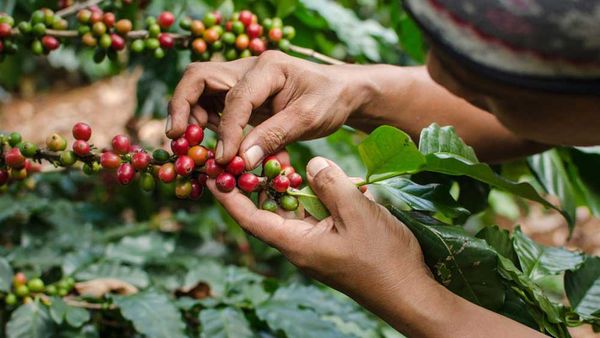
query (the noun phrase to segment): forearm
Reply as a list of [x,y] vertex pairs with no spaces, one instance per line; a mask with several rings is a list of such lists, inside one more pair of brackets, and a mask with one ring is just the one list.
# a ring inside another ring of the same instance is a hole
[[409,133],[414,140],[418,141],[420,131],[434,122],[443,125],[452,125],[467,144],[473,146],[481,160],[495,162],[516,158],[544,150],[546,146],[525,140],[516,136],[503,126],[493,115],[474,106],[449,92],[432,80],[424,67],[399,67],[383,65],[364,66],[362,70],[363,74],[357,81],[364,81],[363,87],[370,91],[369,100],[357,111],[350,116],[348,124],[356,128],[368,132],[383,124],[395,126]]

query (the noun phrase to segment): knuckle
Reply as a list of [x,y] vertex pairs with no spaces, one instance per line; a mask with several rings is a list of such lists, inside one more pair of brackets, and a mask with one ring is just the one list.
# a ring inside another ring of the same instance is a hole
[[315,177],[315,182],[319,190],[322,191],[330,189],[335,183],[337,179],[337,176],[332,167],[324,169]]
[[287,138],[287,134],[284,128],[278,127],[274,127],[264,131],[262,137],[265,143],[265,146],[269,149],[265,149],[269,154],[277,150],[281,145],[285,144],[286,138]]
[[258,57],[259,62],[264,63],[272,63],[281,59],[283,53],[279,51],[275,50],[268,50],[264,52]]
[[198,62],[194,62],[186,66],[185,70],[184,71],[184,75],[191,75],[197,73],[201,70],[203,66],[202,63]]
[[238,85],[229,90],[225,97],[225,105],[232,104],[249,96],[250,95],[250,91],[248,87],[248,86],[243,83],[239,83]]

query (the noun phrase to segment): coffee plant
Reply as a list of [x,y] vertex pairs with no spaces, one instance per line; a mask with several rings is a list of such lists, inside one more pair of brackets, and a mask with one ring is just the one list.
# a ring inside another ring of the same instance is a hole
[[[460,139],[451,127],[431,126],[423,130],[417,146],[406,133],[389,126],[380,127],[367,136],[345,127],[328,138],[288,146],[292,166],[278,156],[267,157],[260,168],[248,172],[239,156],[223,167],[214,161],[212,134],[194,123],[166,149],[150,149],[127,135],[115,135],[107,148],[95,144],[93,127],[80,121],[72,126],[72,135],[49,134],[44,145],[25,140],[18,131],[0,131],[0,337],[330,337],[397,337],[402,336],[339,293],[308,280],[272,249],[248,235],[203,191],[209,176],[223,193],[241,189],[265,210],[304,211],[321,220],[330,214],[308,186],[303,186],[303,167],[312,156],[325,156],[338,163],[351,175],[365,178],[356,186],[365,187],[417,236],[433,276],[448,289],[470,301],[554,337],[569,337],[568,328],[587,324],[600,331],[600,259],[577,251],[543,246],[531,240],[517,227],[511,232],[499,228],[488,215],[495,212],[492,192],[502,192],[507,200],[528,200],[559,212],[574,232],[576,208],[584,206],[600,216],[597,171],[600,155],[597,148],[557,148],[512,165],[492,166],[479,162],[473,150]],[[68,53],[79,56],[78,71],[92,79],[141,65],[146,69],[138,88],[139,116],[163,116],[168,91],[173,89],[185,65],[191,61],[230,60],[259,54],[267,49],[278,49],[324,63],[384,61],[401,65],[424,61],[421,35],[396,2],[341,1],[346,8],[332,1],[162,1],[158,0],[76,1],[8,1],[0,6],[5,12],[0,17],[0,79],[3,87],[11,88],[9,77],[18,77],[28,66],[43,74],[46,60],[60,64]],[[554,195],[561,203],[550,203],[545,196]],[[384,25],[362,18],[374,16]],[[400,40],[403,50],[394,47]]]

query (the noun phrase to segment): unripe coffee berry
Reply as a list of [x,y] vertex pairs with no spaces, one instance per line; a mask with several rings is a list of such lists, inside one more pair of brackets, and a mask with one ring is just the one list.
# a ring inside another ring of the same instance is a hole
[[103,49],[107,49],[111,48],[112,44],[112,38],[110,34],[105,34],[101,36],[99,42],[99,46]]
[[29,288],[25,285],[19,285],[15,290],[15,294],[20,297],[25,297],[29,295]]
[[133,166],[137,171],[141,171],[146,169],[150,163],[152,158],[150,155],[145,152],[136,152],[132,157],[131,163]]
[[166,150],[162,149],[156,149],[153,153],[152,155],[154,160],[160,163],[163,163],[169,160],[170,156],[168,152]]
[[272,212],[276,212],[278,208],[278,205],[276,201],[271,199],[268,199],[264,201],[261,207],[264,210]]
[[211,28],[204,31],[203,36],[204,39],[207,43],[212,44],[219,40],[219,35],[218,31],[213,28]]
[[80,10],[77,15],[77,19],[80,23],[85,24],[86,24],[89,22],[92,15],[92,13],[91,11],[87,9],[82,9],[84,10]]
[[92,25],[92,32],[97,36],[101,36],[105,34],[107,31],[107,25],[102,22],[98,22]]
[[176,160],[175,165],[176,172],[181,176],[189,176],[192,172],[195,166],[195,164],[193,160],[188,156],[184,155],[185,156],[181,156]]
[[243,173],[238,179],[237,184],[238,182],[238,187],[242,190],[249,193],[256,191],[259,186],[260,182],[258,177],[255,175],[251,173]]
[[191,194],[193,189],[191,181],[187,178],[179,177],[177,180],[175,188],[175,194],[177,198],[182,199],[187,199]]
[[108,169],[117,169],[121,164],[121,159],[119,156],[112,152],[105,152],[101,154],[100,158],[100,162],[103,168]]
[[272,179],[272,186],[275,191],[282,193],[287,191],[287,190],[290,186],[290,181],[288,177],[283,175],[279,175]]
[[0,169],[0,187],[4,185],[8,182],[9,176],[9,175],[8,171],[4,170],[5,169]]
[[208,159],[208,149],[202,146],[197,145],[192,147],[188,150],[187,156],[189,156],[194,162],[196,166],[201,166],[205,164]]
[[12,180],[17,181],[22,181],[26,179],[28,175],[27,169],[24,167],[19,169],[15,168],[12,168],[10,171],[9,175]]
[[39,278],[32,278],[27,284],[28,287],[31,292],[38,293],[43,292],[45,288],[45,285],[43,281]]
[[178,155],[179,156],[187,155],[189,148],[189,143],[187,139],[182,137],[172,141],[171,144],[171,148],[174,154]]
[[85,123],[79,122],[74,125],[72,131],[73,137],[77,140],[89,141],[91,137],[92,133],[92,129],[89,125]]
[[232,23],[232,32],[239,35],[240,34],[244,33],[245,29],[245,28],[244,24],[239,21],[236,21]]
[[292,40],[296,35],[296,31],[294,27],[292,26],[284,26],[282,30],[284,38],[288,40]]
[[12,148],[6,152],[4,158],[5,156],[5,162],[9,167],[19,169],[24,167],[26,158],[23,156],[19,148]]
[[162,47],[166,49],[170,49],[174,47],[175,45],[175,40],[171,34],[167,33],[161,33],[158,38],[159,42],[161,46]]
[[297,173],[292,173],[287,176],[290,182],[290,186],[293,188],[299,188],[302,184],[303,183],[303,179],[301,175]]
[[76,163],[77,159],[76,154],[72,151],[63,151],[60,155],[60,156],[59,160],[61,165],[65,167],[69,167]]
[[191,124],[187,126],[184,136],[187,141],[188,141],[190,147],[191,146],[195,146],[199,144],[203,141],[204,137],[204,130],[199,126],[195,124]]
[[130,184],[133,179],[135,175],[135,171],[132,165],[128,163],[124,163],[119,166],[119,167],[117,171],[117,177],[118,181],[123,185],[127,185]]
[[215,182],[218,189],[222,192],[230,192],[235,188],[236,182],[235,177],[229,173],[224,172],[224,173],[219,174],[216,178]]
[[193,52],[199,55],[200,55],[206,52],[207,48],[207,45],[205,41],[201,38],[196,38],[192,43],[192,48]]
[[81,140],[76,140],[73,144],[72,149],[73,147],[73,151],[79,156],[82,157],[86,156],[90,154],[90,148],[89,144],[85,141]]
[[112,140],[112,147],[116,154],[125,154],[129,152],[130,146],[130,141],[128,137],[123,135],[116,135]]
[[149,50],[155,50],[159,48],[160,46],[160,42],[155,38],[150,38],[145,41],[145,48]]
[[271,159],[264,164],[264,173],[266,177],[270,178],[274,178],[280,174],[281,172],[281,165],[279,161],[275,159]]
[[297,198],[293,196],[289,195],[284,195],[280,200],[281,208],[287,211],[294,211],[298,209],[299,203]]
[[207,175],[211,178],[215,178],[221,174],[224,170],[220,165],[216,163],[215,159],[208,159],[205,164],[205,170]]
[[235,45],[238,50],[245,50],[247,47],[248,49],[249,41],[250,41],[247,35],[245,34],[241,34],[236,38]]
[[23,156],[27,158],[31,158],[35,156],[38,150],[37,146],[30,142],[25,142],[20,144],[19,148]]
[[173,163],[167,163],[163,165],[162,165],[159,170],[158,176],[161,181],[165,183],[170,183],[174,181],[176,177],[176,172],[175,167]]
[[203,22],[206,27],[210,27],[214,26],[217,22],[217,20],[216,16],[212,13],[207,13],[204,18],[203,21]]
[[204,33],[205,29],[205,27],[202,21],[197,20],[193,20],[190,26],[190,30],[193,36],[200,36]]
[[228,31],[222,35],[222,40],[225,44],[229,45],[233,45],[235,42],[236,38],[235,34],[232,33]]
[[192,181],[191,184],[192,189],[189,196],[189,199],[194,200],[196,200],[200,198],[203,192],[203,186],[202,186],[196,181]]
[[132,22],[129,20],[125,19],[121,19],[115,24],[115,28],[118,33],[122,35],[125,35],[130,32],[133,28]]
[[5,300],[5,304],[9,306],[13,306],[17,304],[18,300],[15,294],[11,293],[10,293],[6,295]]
[[12,147],[14,147],[21,143],[22,139],[22,135],[16,132],[13,132],[9,134],[8,139],[9,145]]
[[143,173],[140,178],[140,185],[142,189],[143,190],[147,192],[153,191],[155,189],[156,183],[154,177],[149,173]]
[[159,24],[161,28],[166,30],[167,29],[171,27],[175,21],[175,17],[174,17],[173,13],[166,11],[160,14],[157,19],[157,23]]
[[131,50],[136,53],[140,53],[144,51],[145,47],[145,43],[144,40],[138,39],[131,43]]
[[85,33],[82,37],[82,43],[87,46],[90,47],[94,47],[96,46],[98,42],[96,38],[94,37],[92,33]]

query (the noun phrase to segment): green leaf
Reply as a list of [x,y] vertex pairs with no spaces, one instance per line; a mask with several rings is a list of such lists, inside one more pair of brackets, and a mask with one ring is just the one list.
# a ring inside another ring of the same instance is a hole
[[307,186],[297,192],[293,192],[292,195],[296,196],[306,211],[316,219],[318,220],[322,220],[331,215],[325,206],[314,193],[310,187]]
[[255,337],[246,318],[241,310],[228,307],[229,308],[215,309],[208,309],[200,312],[201,332],[201,337],[206,338],[248,338]]
[[56,297],[52,297],[51,300],[51,304],[49,309],[50,311],[50,315],[54,322],[60,325],[63,321],[68,308],[66,304],[63,300],[62,298]]
[[90,320],[90,314],[86,309],[70,306],[67,309],[65,317],[66,322],[71,326],[76,328],[80,327],[84,324]]
[[276,16],[282,18],[284,18],[293,13],[296,8],[298,4],[298,0],[279,0],[275,3],[277,4]]
[[411,208],[418,211],[424,211],[434,213],[439,212],[449,218],[465,217],[471,214],[469,211],[459,205],[452,197],[449,192],[448,186],[437,184],[419,185],[405,178],[395,178],[388,180],[376,183],[382,186],[395,198],[405,203]]
[[114,278],[122,280],[132,284],[141,288],[146,288],[149,284],[149,278],[146,272],[139,268],[122,265],[116,262],[105,262],[93,264],[79,271],[75,275],[76,279],[81,280],[89,280],[101,278]]
[[381,126],[371,133],[358,147],[359,153],[363,162],[367,168],[367,181],[372,182],[390,178],[404,174],[418,172],[425,163],[425,158],[419,151],[414,143],[407,134],[396,128],[388,126]]
[[185,325],[177,308],[171,300],[164,294],[151,290],[128,296],[120,296],[114,297],[114,301],[120,309],[123,316],[132,322],[136,330],[141,333],[150,338],[185,338],[184,331]]
[[12,282],[12,280],[14,273],[9,263],[5,258],[1,257],[0,258],[0,292],[9,292],[11,288]]
[[508,230],[501,229],[496,225],[492,226],[487,226],[480,230],[476,235],[477,238],[483,239],[501,255],[509,259],[514,263],[517,263],[517,258],[510,235]]
[[419,145],[419,151],[425,155],[439,153],[446,153],[455,155],[472,163],[477,163],[479,162],[472,147],[466,145],[460,137],[456,133],[454,127],[450,126],[440,127],[438,124],[434,123],[421,131]]
[[520,229],[516,228],[513,234],[513,245],[518,257],[523,273],[533,281],[539,278],[549,275],[555,275],[565,271],[574,269],[583,263],[584,257],[581,253],[569,251],[561,248],[546,247],[536,243],[522,233]]
[[34,301],[27,304],[22,305],[13,312],[6,326],[6,332],[7,338],[39,338],[52,337],[54,330],[54,324],[46,307],[38,301]]
[[485,241],[468,235],[463,228],[445,225],[429,217],[415,213],[408,213],[392,207],[391,212],[411,230],[420,243],[427,264],[433,272],[436,279],[451,291],[472,302],[490,309],[498,309],[503,303],[505,294],[501,278],[497,272],[498,261],[498,255]]
[[574,310],[581,316],[585,318],[589,318],[593,316],[600,317],[600,257],[588,257],[582,265],[577,270],[571,271],[567,271],[565,275],[565,290],[570,303]]
[[175,247],[174,242],[158,235],[154,233],[134,237],[124,237],[117,244],[110,243],[106,249],[105,256],[110,259],[140,265],[155,259],[161,259],[165,258],[174,251]]

